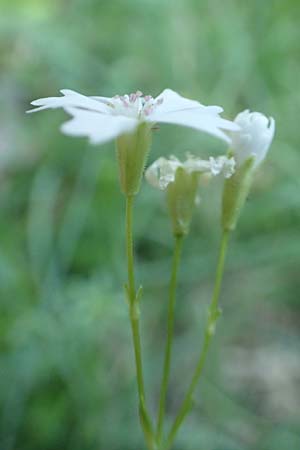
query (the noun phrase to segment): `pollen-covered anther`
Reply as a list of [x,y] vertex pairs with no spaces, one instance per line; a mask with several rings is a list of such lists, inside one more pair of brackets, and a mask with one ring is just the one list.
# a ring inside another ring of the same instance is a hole
[[123,95],[125,96],[120,96],[119,98],[123,104],[123,107],[124,105],[127,109],[129,106],[129,105],[128,101],[130,100],[128,96],[129,95]]
[[143,108],[143,114],[146,116],[150,115],[153,111],[154,107],[153,109],[153,105],[150,105]]
[[159,98],[158,100],[154,101],[153,97],[149,95],[148,95],[143,98],[144,102],[143,110],[143,114],[146,116],[148,116],[154,112],[155,108],[163,103],[163,98]]
[[132,93],[129,95],[129,99],[130,103],[134,103],[136,101],[137,97],[136,93]]

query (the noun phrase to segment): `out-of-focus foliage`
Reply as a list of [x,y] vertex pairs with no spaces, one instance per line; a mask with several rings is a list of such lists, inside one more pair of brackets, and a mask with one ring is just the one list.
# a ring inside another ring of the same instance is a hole
[[[176,450],[298,450],[300,446],[300,308],[300,186],[299,179],[300,157],[299,122],[300,90],[300,5],[298,0],[203,0],[0,0],[0,246],[1,407],[0,450],[140,450],[143,444],[137,416],[133,358],[122,284],[126,277],[123,227],[124,203],[119,191],[113,144],[92,148],[83,140],[61,136],[59,126],[66,117],[62,111],[48,111],[27,117],[24,113],[32,99],[56,95],[61,88],[71,88],[90,95],[111,95],[139,90],[156,95],[166,86],[208,104],[222,104],[229,118],[247,107],[276,117],[277,126],[276,138],[246,206],[238,228],[231,242],[221,300],[223,312],[203,380],[196,395],[194,411],[179,435]],[[175,349],[168,415],[173,416],[190,378],[200,347],[207,305],[211,292],[220,232],[219,223],[221,183],[215,182],[202,190],[202,200],[184,249],[177,308]],[[137,201],[135,223],[138,277],[145,289],[142,307],[143,342],[147,388],[153,412],[157,401],[165,333],[167,284],[172,245],[163,196],[145,184]],[[224,152],[227,148],[212,138],[173,126],[163,126],[155,133],[150,162],[160,155],[183,155],[187,150],[203,156]]]

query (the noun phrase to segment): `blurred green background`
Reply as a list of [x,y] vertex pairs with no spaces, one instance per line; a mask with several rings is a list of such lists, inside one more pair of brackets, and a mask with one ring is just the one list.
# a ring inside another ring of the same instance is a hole
[[[135,378],[129,326],[122,285],[126,277],[124,243],[124,199],[120,196],[113,143],[93,148],[84,140],[62,136],[58,127],[67,116],[61,111],[48,111],[26,117],[24,113],[32,99],[57,95],[60,88],[70,88],[86,94],[108,96],[141,90],[155,96],[167,86],[206,104],[221,104],[228,118],[247,107],[275,117],[277,124],[276,138],[256,182],[230,246],[221,299],[223,314],[195,400],[195,408],[178,436],[174,450],[300,450],[300,210],[299,205],[300,7],[299,0],[109,0],[1,0],[0,29],[0,326],[1,333],[0,450],[141,450],[144,446],[138,422]],[[175,413],[191,375],[199,351],[208,302],[211,295],[220,233],[219,225],[221,181],[215,181],[202,190],[202,200],[184,249],[177,306],[175,349],[168,407],[168,424]],[[147,390],[152,413],[156,408],[161,372],[167,301],[167,283],[173,246],[163,195],[144,183],[136,207],[135,225],[138,280],[143,284],[142,331]],[[183,155],[186,151],[205,156],[223,153],[227,147],[215,139],[187,129],[165,125],[155,132],[150,162],[160,155]]]

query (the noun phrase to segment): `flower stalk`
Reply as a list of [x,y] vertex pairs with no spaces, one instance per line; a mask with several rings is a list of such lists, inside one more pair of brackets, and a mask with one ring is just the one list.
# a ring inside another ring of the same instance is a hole
[[201,377],[209,348],[211,340],[215,332],[216,323],[221,313],[221,311],[218,306],[221,286],[223,276],[225,259],[228,243],[229,233],[228,231],[224,231],[222,236],[219,254],[214,287],[212,298],[209,309],[207,321],[204,334],[204,340],[198,361],[189,387],[172,427],[162,450],[168,450],[170,449],[179,430],[182,424],[189,412],[192,406],[194,393],[200,378]]
[[173,343],[174,329],[175,307],[177,284],[178,272],[180,261],[184,236],[182,235],[175,235],[174,239],[174,249],[172,267],[171,276],[169,286],[168,318],[167,321],[167,338],[165,350],[163,373],[160,393],[159,408],[157,426],[157,432],[156,436],[158,444],[160,444],[162,439],[163,429],[165,414],[165,408],[168,384],[170,375],[171,359]]
[[139,305],[142,292],[141,286],[136,292],[135,282],[134,267],[133,240],[133,210],[134,196],[126,196],[126,247],[127,259],[128,283],[125,287],[129,306],[129,315],[131,327],[135,360],[137,385],[139,402],[139,411],[141,424],[147,444],[149,450],[155,450],[155,445],[154,434],[151,422],[146,405],[146,400],[144,382],[142,359],[139,318],[140,314],[139,309]]

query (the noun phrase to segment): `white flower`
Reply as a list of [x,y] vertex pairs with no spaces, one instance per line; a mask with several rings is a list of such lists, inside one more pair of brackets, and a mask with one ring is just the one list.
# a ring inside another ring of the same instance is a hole
[[240,126],[240,131],[231,132],[232,144],[232,150],[238,166],[239,166],[247,159],[251,157],[255,158],[253,167],[257,167],[264,159],[267,153],[273,139],[275,130],[275,122],[272,117],[268,118],[259,112],[250,112],[249,110],[245,110],[237,115],[234,121]]
[[224,178],[229,178],[234,172],[235,166],[235,162],[234,158],[228,158],[225,156],[221,156],[216,158],[210,157],[207,161],[188,154],[187,160],[183,163],[172,155],[169,159],[162,157],[155,161],[146,171],[145,176],[147,180],[151,185],[165,191],[170,183],[174,182],[177,169],[182,168],[188,174],[196,173],[214,175],[223,174]]
[[62,108],[73,118],[63,124],[61,129],[65,134],[75,136],[87,136],[92,144],[104,143],[121,135],[133,132],[141,122],[146,122],[151,125],[157,122],[175,124],[190,127],[213,135],[230,143],[231,139],[224,131],[235,131],[239,129],[238,125],[231,121],[223,119],[218,115],[224,110],[217,106],[205,106],[196,101],[185,98],[170,89],[166,89],[157,97],[145,96],[139,91],[133,94],[110,98],[102,97],[88,97],[70,90],[65,89],[60,91],[64,96],[45,98],[35,100],[31,104],[38,107],[27,112],[41,111],[39,110]]

